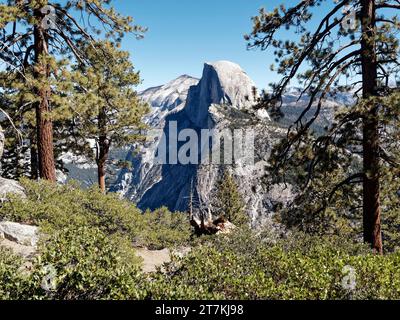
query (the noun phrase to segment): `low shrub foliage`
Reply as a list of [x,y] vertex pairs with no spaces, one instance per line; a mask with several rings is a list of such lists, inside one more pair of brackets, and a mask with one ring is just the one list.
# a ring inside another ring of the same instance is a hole
[[143,214],[134,204],[126,200],[119,199],[117,195],[112,193],[104,195],[95,187],[85,190],[80,189],[78,185],[73,183],[56,187],[48,182],[42,181],[38,183],[27,180],[21,180],[27,195],[27,199],[13,197],[0,208],[0,219],[29,224],[39,225],[43,233],[49,234],[64,228],[78,228],[84,226],[98,229],[108,235],[119,235],[127,238],[136,245],[158,248],[185,244],[189,240],[191,233],[190,226],[185,215],[181,213],[172,213],[165,208],[161,208],[152,212],[148,211]]
[[[209,236],[191,241],[189,224],[183,213],[171,213],[166,208],[142,213],[132,204],[113,195],[104,195],[95,189],[81,190],[72,184],[55,187],[45,182],[38,183],[23,181],[27,194],[27,199],[12,198],[0,208],[0,218],[20,222],[40,225],[42,235],[37,254],[28,270],[22,266],[27,263],[6,249],[0,249],[0,299],[234,299],[400,299],[400,251],[378,257],[362,244],[356,244],[334,236],[312,236],[293,231],[278,239],[267,230],[257,233],[245,227],[239,228],[230,235]],[[168,247],[191,246],[191,251],[183,257],[174,256],[172,261],[156,272],[145,274],[141,271],[141,260],[134,254],[137,245],[158,249]]]

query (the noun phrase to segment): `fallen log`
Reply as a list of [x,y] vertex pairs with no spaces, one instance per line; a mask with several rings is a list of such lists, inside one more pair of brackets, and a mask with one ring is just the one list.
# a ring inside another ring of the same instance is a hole
[[207,218],[204,213],[200,213],[200,218],[196,217],[191,213],[190,218],[190,223],[194,228],[195,234],[198,236],[205,235],[224,234],[228,234],[237,227],[222,216],[218,217],[217,219],[213,219],[210,208],[208,209]]

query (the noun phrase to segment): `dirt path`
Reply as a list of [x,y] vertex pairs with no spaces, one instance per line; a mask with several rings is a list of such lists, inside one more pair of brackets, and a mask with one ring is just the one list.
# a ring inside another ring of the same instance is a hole
[[[171,250],[167,248],[160,250],[150,250],[146,248],[136,248],[136,255],[143,259],[143,264],[142,268],[143,272],[148,273],[156,271],[157,267],[161,267],[165,263],[171,262]],[[180,257],[184,257],[186,255],[191,251],[191,247],[180,247],[172,250],[173,255]]]
[[146,248],[140,248],[136,249],[136,255],[143,259],[143,272],[147,273],[156,271],[156,267],[161,267],[163,264],[171,261],[170,255],[170,251],[169,249],[157,250],[150,250]]

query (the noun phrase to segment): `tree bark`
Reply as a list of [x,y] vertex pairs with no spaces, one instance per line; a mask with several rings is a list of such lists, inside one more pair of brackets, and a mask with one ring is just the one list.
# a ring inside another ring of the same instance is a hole
[[105,180],[106,174],[106,164],[109,155],[110,141],[107,136],[107,132],[106,125],[107,127],[106,118],[106,112],[104,108],[101,108],[99,112],[98,119],[98,126],[100,134],[98,141],[97,159],[98,175],[98,182],[100,190],[104,193],[106,192],[106,184]]
[[[363,224],[364,242],[369,243],[376,252],[382,254],[383,250],[381,226],[380,191],[379,145],[379,132],[378,109],[377,104],[372,101],[363,119],[363,170],[364,174],[363,189]],[[376,17],[374,0],[361,0],[362,40],[361,44],[362,54],[362,67],[363,97],[365,99],[377,96],[377,88],[378,84],[377,79],[377,62],[375,38]]]
[[37,145],[39,168],[40,178],[55,182],[56,180],[54,153],[53,138],[53,123],[50,114],[51,111],[49,102],[50,94],[50,88],[46,81],[50,75],[49,65],[42,60],[48,55],[48,41],[46,32],[39,23],[45,16],[39,10],[35,10],[35,17],[39,22],[34,28],[34,41],[35,63],[35,79],[42,83],[38,89],[39,102],[36,105],[36,119],[37,141]]
[[102,136],[99,140],[99,150],[98,152],[99,154],[97,162],[98,172],[98,182],[100,190],[104,193],[106,192],[106,184],[105,180],[106,174],[106,161],[108,160],[109,150],[109,143],[107,137]]
[[37,150],[36,135],[34,131],[32,131],[30,139],[30,171],[31,179],[34,180],[38,180],[39,176],[38,163],[38,155]]

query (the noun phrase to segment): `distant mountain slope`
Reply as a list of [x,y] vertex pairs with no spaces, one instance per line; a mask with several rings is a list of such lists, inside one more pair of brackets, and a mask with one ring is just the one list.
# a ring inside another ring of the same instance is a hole
[[140,97],[151,106],[152,110],[146,120],[148,124],[154,127],[158,126],[160,122],[164,119],[169,112],[173,110],[177,110],[184,107],[190,86],[198,85],[199,79],[187,75],[183,75],[175,79],[164,85],[147,89],[139,94]]
[[142,99],[150,104],[154,108],[166,109],[170,110],[176,107],[185,101],[187,96],[188,91],[191,86],[197,85],[200,80],[188,75],[182,75],[176,79],[171,81],[167,84],[156,87],[150,88],[145,90],[139,94]]
[[[302,88],[290,87],[283,96],[283,103],[281,110],[285,117],[279,121],[283,126],[288,126],[296,121],[303,111],[308,106],[309,100],[309,96],[305,94],[301,96]],[[341,107],[345,105],[352,105],[354,102],[353,93],[337,93],[334,97],[330,96],[325,100],[322,106],[318,117],[313,124],[313,128],[318,131],[322,130],[333,121],[334,113]],[[315,115],[317,104],[315,102],[306,114],[304,120],[308,120]]]

